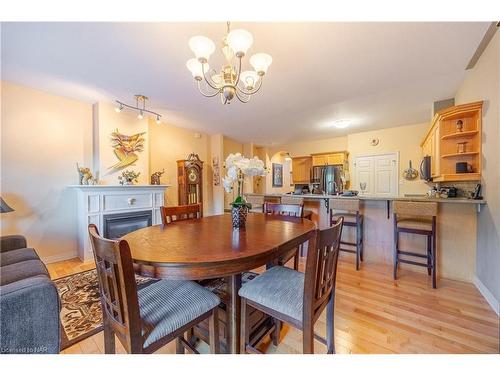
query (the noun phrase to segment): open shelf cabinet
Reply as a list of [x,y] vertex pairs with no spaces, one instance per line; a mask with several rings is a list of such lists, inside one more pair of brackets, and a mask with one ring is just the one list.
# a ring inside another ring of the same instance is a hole
[[[462,181],[476,181],[481,179],[481,161],[482,157],[481,142],[482,108],[482,102],[475,102],[467,104],[461,105],[448,108],[439,112],[434,116],[431,128],[421,145],[423,155],[430,155],[432,163],[431,168],[431,174],[435,182]],[[456,173],[456,164],[459,162],[466,162],[471,170],[467,173]],[[456,123],[461,122],[461,127]]]

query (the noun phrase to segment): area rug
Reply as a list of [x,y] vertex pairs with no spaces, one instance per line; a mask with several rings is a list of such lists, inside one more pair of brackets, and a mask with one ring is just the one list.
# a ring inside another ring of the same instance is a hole
[[[102,312],[100,302],[98,281],[96,269],[86,271],[54,280],[57,287],[61,303],[60,319],[61,323],[61,350],[62,350],[102,330]],[[157,280],[136,275],[136,280],[139,288],[144,287]]]
[[[102,322],[102,315],[97,274],[95,269],[92,269],[54,280],[58,291],[61,303],[60,319],[61,323],[61,350],[73,345],[86,338],[99,332],[103,329]],[[226,280],[222,278],[220,279],[205,280],[200,283],[206,288],[220,297],[222,307],[228,301]],[[136,275],[136,281],[139,289],[143,288],[158,280]],[[259,274],[252,272],[245,272],[242,276],[242,282],[243,284],[255,278]]]

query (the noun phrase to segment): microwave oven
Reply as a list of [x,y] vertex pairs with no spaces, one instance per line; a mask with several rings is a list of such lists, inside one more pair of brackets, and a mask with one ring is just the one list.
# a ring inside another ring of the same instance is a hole
[[432,181],[431,172],[431,156],[426,155],[428,156],[424,156],[421,162],[420,167],[420,173],[421,179],[425,180],[426,181]]

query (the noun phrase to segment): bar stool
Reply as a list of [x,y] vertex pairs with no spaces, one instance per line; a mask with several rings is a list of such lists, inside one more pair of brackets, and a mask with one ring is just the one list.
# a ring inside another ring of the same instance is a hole
[[[285,204],[286,205],[290,204],[303,205],[304,203],[304,198],[295,196],[286,195],[281,197],[281,204]],[[312,218],[312,211],[308,210],[303,210],[302,217],[311,220]]]
[[[281,197],[281,204],[295,204],[302,205],[302,207],[304,203],[304,199],[303,197],[291,196],[287,195]],[[309,220],[312,220],[312,211],[303,209],[302,213],[302,217]],[[304,258],[305,254],[304,248],[308,248],[308,243],[304,243],[306,244],[301,244],[299,247],[299,256]]]
[[[432,286],[436,289],[436,226],[437,202],[416,202],[394,201],[393,205],[394,217],[394,265],[393,276],[395,281],[397,278],[397,269],[399,263],[405,263],[419,266],[426,267],[428,271],[428,275],[432,275]],[[409,233],[423,235],[427,236],[427,254],[425,254],[399,250],[399,233]],[[423,263],[400,258],[400,255],[423,258],[427,258],[427,263]]]
[[[359,270],[360,261],[363,261],[363,250],[364,246],[363,239],[363,216],[360,212],[360,199],[343,199],[339,198],[337,199],[331,199],[330,204],[331,208],[330,213],[330,227],[336,224],[340,217],[344,217],[344,227],[354,227],[355,229],[356,242],[340,241],[340,250],[343,251],[356,254],[356,270]],[[344,246],[355,247],[355,249],[347,248]]]
[[264,211],[264,195],[246,195],[245,198],[246,202],[252,204],[252,208],[248,211],[252,212],[261,213]]

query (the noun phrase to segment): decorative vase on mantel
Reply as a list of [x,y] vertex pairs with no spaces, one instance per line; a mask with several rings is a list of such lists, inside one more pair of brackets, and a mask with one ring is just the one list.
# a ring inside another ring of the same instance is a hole
[[246,201],[242,195],[242,187],[245,175],[248,176],[263,176],[266,172],[263,162],[256,157],[249,159],[242,156],[242,155],[238,153],[236,154],[230,154],[225,161],[225,166],[227,173],[223,180],[223,184],[225,191],[229,193],[233,191],[233,185],[237,184],[237,197],[231,204],[232,208],[231,212],[232,218],[232,227],[236,229],[245,228],[248,212],[251,207]]

